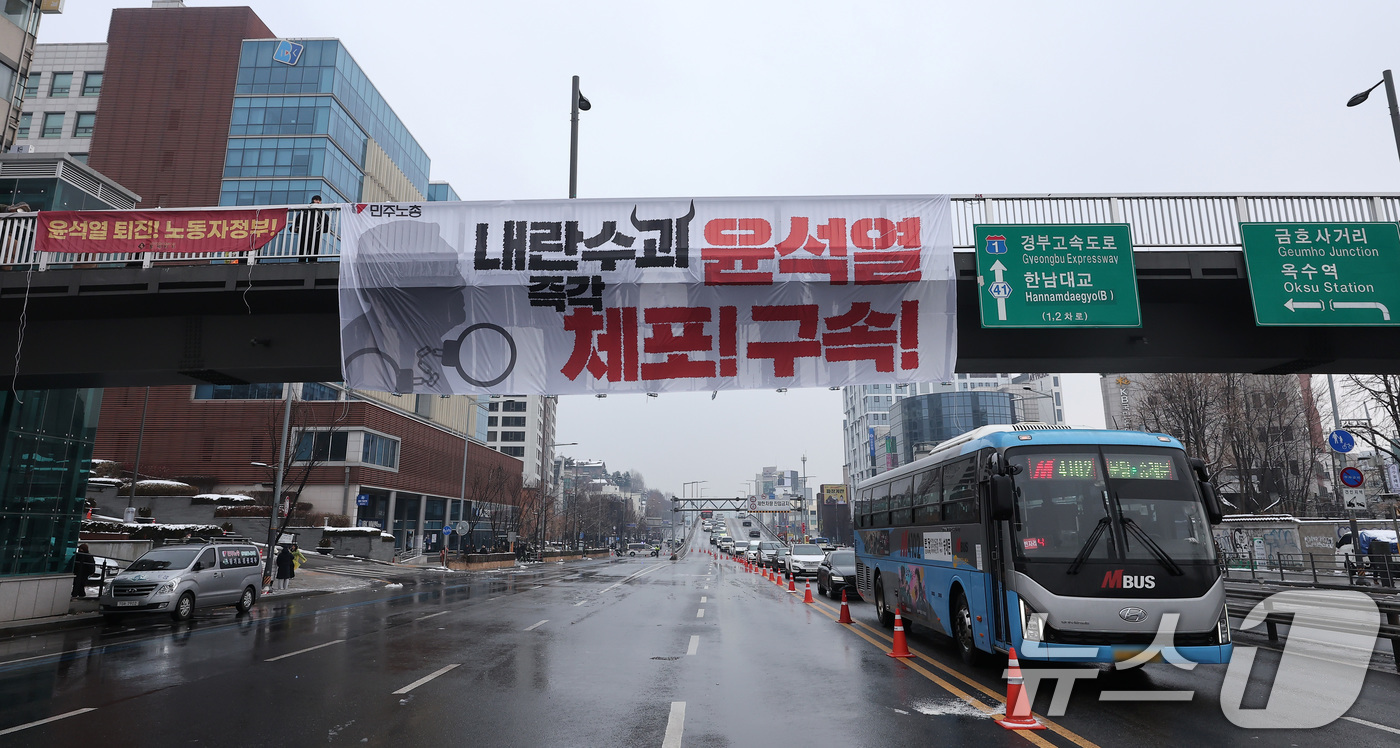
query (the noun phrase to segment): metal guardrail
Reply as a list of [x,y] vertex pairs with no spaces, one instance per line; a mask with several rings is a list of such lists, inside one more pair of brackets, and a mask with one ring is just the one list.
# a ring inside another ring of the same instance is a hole
[[[1259,194],[980,195],[953,195],[951,210],[954,249],[972,250],[976,223],[1129,223],[1135,250],[1229,250],[1240,248],[1239,222],[1295,221],[1400,221],[1400,194]],[[296,226],[298,214],[308,211],[325,212],[332,220],[318,253],[303,252],[297,234],[286,230],[257,252],[186,254],[165,253],[77,254],[36,253],[33,248],[36,219],[32,212],[0,217],[0,269],[47,269],[53,267],[194,264],[213,264],[239,262],[339,261],[339,207],[284,206],[289,208],[289,223]],[[213,207],[165,210],[219,210]],[[227,206],[231,210],[250,206]]]
[[[34,248],[37,226],[37,213],[22,213],[0,216],[0,270],[45,270],[78,267],[112,268],[131,267],[148,268],[161,265],[245,264],[329,261],[339,261],[340,211],[338,205],[314,208],[303,206],[255,206],[256,207],[288,207],[288,227],[261,248],[253,251],[188,253],[160,252],[77,253],[36,252]],[[313,212],[330,219],[316,246],[304,241],[295,230]],[[163,212],[235,210],[246,210],[248,206],[218,208],[163,209]]]
[[1284,583],[1304,583],[1319,587],[1349,587],[1357,589],[1369,589],[1380,587],[1394,589],[1400,582],[1400,560],[1390,559],[1383,561],[1367,556],[1339,555],[1331,553],[1276,553],[1262,564],[1250,554],[1222,554],[1222,572],[1227,580],[1272,581]]
[[[1266,612],[1265,619],[1266,630],[1269,641],[1275,642],[1279,641],[1278,625],[1292,625],[1292,613],[1272,613],[1268,598],[1282,590],[1261,586],[1257,589],[1247,589],[1232,585],[1226,587],[1226,596],[1231,618],[1243,618],[1257,606],[1263,603]],[[1396,668],[1400,672],[1400,602],[1389,600],[1377,600],[1373,599],[1385,622],[1379,624],[1376,637],[1390,641]],[[1325,629],[1346,633],[1355,633],[1350,627],[1340,623],[1333,626],[1321,626]],[[1307,588],[1321,590],[1327,588]],[[1315,622],[1310,626],[1317,627]]]

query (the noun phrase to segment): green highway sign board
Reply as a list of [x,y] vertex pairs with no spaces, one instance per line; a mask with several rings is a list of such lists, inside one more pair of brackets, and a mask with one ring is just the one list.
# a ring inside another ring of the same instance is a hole
[[1130,227],[1126,224],[1053,224],[1003,225],[975,225],[979,304],[983,327],[1141,327],[1141,319],[1132,250]]
[[1309,222],[1305,223],[1241,223],[1240,230],[1257,325],[1264,326],[1380,326],[1400,324],[1393,314],[1400,313],[1400,230],[1394,222]]

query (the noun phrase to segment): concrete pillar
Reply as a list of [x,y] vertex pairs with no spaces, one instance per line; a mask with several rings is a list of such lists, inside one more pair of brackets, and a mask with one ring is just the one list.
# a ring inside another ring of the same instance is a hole
[[426,494],[419,497],[417,524],[416,532],[417,538],[417,548],[412,549],[414,552],[420,549],[426,537],[425,526],[426,504],[428,498]]
[[[397,499],[397,491],[389,491],[388,506],[386,520],[386,526],[383,531],[394,533],[394,524]],[[396,547],[397,545],[397,534],[396,537]]]

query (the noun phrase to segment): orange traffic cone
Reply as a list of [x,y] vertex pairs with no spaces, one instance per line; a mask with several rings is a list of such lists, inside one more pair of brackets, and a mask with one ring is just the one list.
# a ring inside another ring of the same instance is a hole
[[775,571],[774,576],[773,574],[775,584],[781,588],[783,583],[783,576],[781,572]]
[[816,603],[812,595],[810,580],[805,585],[805,593],[803,603]]
[[788,585],[787,592],[796,592],[795,583],[793,575],[790,572],[787,576],[788,578]]
[[893,642],[892,651],[886,655],[897,658],[912,658],[913,654],[908,650],[905,633],[900,614],[896,611],[893,632]]
[[1006,713],[1003,719],[997,720],[997,724],[1008,730],[1042,730],[1047,728],[1033,716],[1031,705],[1023,688],[1022,675],[1014,648],[1009,651],[1007,674],[1008,683],[1007,690]]
[[841,602],[840,615],[837,622],[841,624],[853,624],[848,605],[846,592],[843,588],[841,598]]

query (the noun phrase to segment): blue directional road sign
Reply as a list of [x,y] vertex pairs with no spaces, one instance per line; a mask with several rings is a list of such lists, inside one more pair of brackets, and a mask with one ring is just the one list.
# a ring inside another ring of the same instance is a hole
[[1341,453],[1350,453],[1355,447],[1355,441],[1353,436],[1348,431],[1338,429],[1330,433],[1328,437],[1328,443],[1333,451]]
[[442,532],[444,535],[448,535],[452,534],[453,530],[452,525],[448,524],[444,524],[442,528]]
[[1346,486],[1352,488],[1359,488],[1364,482],[1364,474],[1358,469],[1354,467],[1347,467],[1340,471],[1339,477],[1342,483]]

